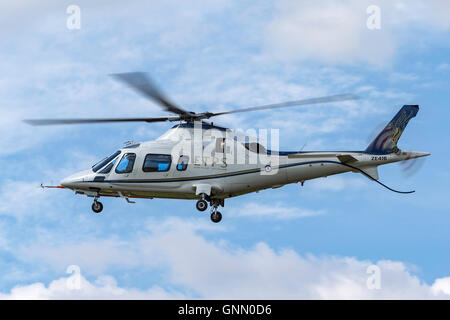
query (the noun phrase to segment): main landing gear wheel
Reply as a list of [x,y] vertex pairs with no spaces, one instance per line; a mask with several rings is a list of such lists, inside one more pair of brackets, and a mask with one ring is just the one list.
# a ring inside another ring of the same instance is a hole
[[211,213],[211,218],[212,222],[217,223],[221,221],[222,219],[222,215],[219,211],[215,211]]
[[96,200],[95,200],[92,205],[92,209],[95,213],[99,213],[103,210],[103,206],[102,203]]
[[205,211],[207,209],[208,205],[206,201],[204,200],[199,200],[198,202],[197,200],[196,206],[197,210],[201,211]]

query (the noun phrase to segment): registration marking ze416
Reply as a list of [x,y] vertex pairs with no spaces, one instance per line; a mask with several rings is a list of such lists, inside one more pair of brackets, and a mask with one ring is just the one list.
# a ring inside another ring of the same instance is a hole
[[386,156],[372,156],[371,159],[373,161],[383,161],[388,160],[388,157]]

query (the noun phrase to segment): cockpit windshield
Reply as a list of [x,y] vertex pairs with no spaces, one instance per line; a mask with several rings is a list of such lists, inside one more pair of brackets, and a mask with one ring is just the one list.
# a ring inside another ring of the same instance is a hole
[[116,151],[115,153],[101,160],[92,166],[93,173],[94,172],[96,172],[102,168],[112,160],[118,156],[121,152],[122,151]]

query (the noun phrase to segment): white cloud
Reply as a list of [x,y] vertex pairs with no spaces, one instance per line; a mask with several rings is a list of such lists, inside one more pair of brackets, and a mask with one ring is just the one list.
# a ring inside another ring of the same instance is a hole
[[[126,269],[134,268],[143,265],[147,267],[155,267],[161,260],[141,253],[151,250],[150,254],[154,254],[154,249],[146,249],[144,243],[153,236],[151,234],[162,234],[170,232],[174,230],[186,229],[190,232],[214,232],[215,234],[227,230],[227,226],[213,224],[207,219],[202,218],[181,220],[176,218],[168,218],[163,222],[149,218],[143,231],[138,228],[139,232],[145,232],[146,236],[137,238],[131,242],[123,240],[119,237],[114,237],[103,239],[99,239],[95,236],[81,237],[81,239],[75,234],[70,242],[66,236],[64,242],[60,241],[54,240],[54,235],[50,232],[41,232],[40,239],[42,240],[27,246],[21,246],[17,249],[15,254],[22,260],[29,263],[39,263],[43,262],[52,266],[55,271],[61,270],[74,263],[80,266],[85,274],[92,275],[101,274],[117,265]],[[70,229],[65,231],[71,233]]]
[[349,0],[337,2],[329,0],[317,2],[301,1],[286,1],[277,1],[276,11],[271,22],[267,26],[266,48],[268,52],[284,60],[309,60],[332,63],[343,63],[347,64],[366,63],[374,65],[381,65],[390,64],[399,48],[411,41],[417,41],[416,30],[424,32],[447,30],[450,26],[449,6],[448,1],[437,0],[433,1],[418,0],[408,1],[377,1],[376,5],[380,8],[381,29],[368,30],[366,23],[369,16],[365,11],[370,5],[374,5],[373,1]]
[[100,274],[104,272],[110,267],[119,262],[122,268],[130,268],[139,264],[139,257],[136,251],[128,248],[129,243],[124,244],[119,240],[114,239],[108,240],[99,240],[91,239],[86,242],[80,242],[61,245],[39,246],[39,248],[33,245],[27,248],[22,248],[18,253],[25,261],[45,261],[51,265],[56,270],[61,270],[74,263],[74,261],[85,270],[87,274]]
[[[423,23],[428,27],[437,28],[438,30],[447,31],[450,27],[450,3],[445,0],[424,0],[420,1],[417,1],[415,13],[415,19]],[[404,8],[408,8],[410,9],[414,8],[414,5],[411,6],[410,1],[405,1],[403,7]],[[413,15],[412,10],[408,12],[411,15]]]
[[447,63],[440,63],[436,68],[437,71],[446,71],[450,69],[450,65]]
[[[150,233],[144,234],[140,229],[138,237],[127,242],[111,240],[109,247],[105,248],[94,241],[90,243],[92,249],[88,249],[89,243],[82,244],[75,251],[76,244],[68,246],[64,244],[59,246],[59,252],[66,249],[66,258],[75,252],[70,262],[80,264],[82,275],[92,266],[85,263],[87,259],[92,259],[91,263],[105,264],[105,258],[115,270],[128,270],[130,257],[141,271],[163,270],[164,279],[168,286],[177,287],[181,293],[169,293],[164,287],[155,291],[155,286],[144,292],[121,288],[109,277],[106,285],[85,283],[85,289],[76,295],[64,289],[66,279],[62,278],[50,283],[48,287],[37,283],[16,288],[9,293],[4,294],[3,298],[39,297],[52,298],[126,298],[135,296],[151,298],[158,295],[169,298],[179,297],[186,292],[188,297],[216,299],[386,299],[407,299],[448,298],[449,278],[436,279],[433,285],[428,285],[412,274],[403,262],[382,260],[375,263],[380,269],[381,289],[370,290],[367,286],[367,269],[373,262],[349,257],[303,255],[291,249],[274,249],[264,242],[260,242],[249,248],[244,248],[221,240],[211,241],[201,234],[195,223],[186,223],[182,220],[172,218],[163,222],[151,222],[148,226]],[[82,261],[79,254],[84,250],[91,252],[109,250],[116,253],[97,260],[95,255],[87,254]],[[42,262],[49,264],[60,263],[46,254],[41,256]],[[37,247],[28,249],[36,252],[36,256],[45,251],[45,244],[39,243]],[[62,256],[62,261],[67,260]]]
[[8,180],[10,181],[3,181],[2,185],[0,188],[0,214],[14,216],[12,217],[21,218],[29,212],[38,207],[42,208],[44,204],[48,201],[50,194],[42,189],[39,182],[25,182]]
[[432,288],[432,292],[436,295],[443,294],[450,295],[450,277],[444,277],[446,278],[441,278],[436,280],[433,285]]
[[418,80],[419,78],[420,77],[415,74],[409,73],[402,73],[394,72],[390,74],[389,79],[392,82],[409,82]]
[[181,294],[173,291],[169,292],[158,286],[154,286],[146,290],[141,290],[133,288],[123,288],[118,286],[116,280],[110,276],[100,276],[95,281],[91,282],[81,275],[73,275],[68,277],[62,277],[53,281],[47,286],[39,282],[28,285],[17,286],[11,289],[9,293],[4,294],[0,293],[0,299],[5,300],[21,300],[70,299],[181,299],[185,297]]
[[391,34],[384,28],[374,31],[366,28],[366,20],[368,16],[366,12],[367,4],[363,1],[345,1],[341,2],[329,1],[312,2],[300,1],[279,1],[277,5],[277,10],[272,21],[267,28],[267,34],[266,47],[269,53],[273,54],[283,59],[292,60],[312,60],[336,63],[346,63],[367,62],[373,64],[382,64],[386,61],[391,59],[395,51],[396,44]]
[[40,185],[48,185],[57,186],[64,177],[68,176],[91,167],[91,165],[97,161],[93,156],[84,154],[78,151],[67,150],[65,152],[71,160],[63,162],[62,166],[57,168],[49,165],[45,158],[44,154],[42,159],[38,156],[27,158],[21,161],[10,161],[9,169],[14,172],[22,179],[30,175],[30,172],[35,173],[39,176],[41,180],[24,180],[4,179],[0,187],[0,215],[8,215],[20,219],[26,216],[37,215],[42,218],[51,214],[49,209],[65,207],[61,197],[70,195],[73,191],[66,189],[44,189]]

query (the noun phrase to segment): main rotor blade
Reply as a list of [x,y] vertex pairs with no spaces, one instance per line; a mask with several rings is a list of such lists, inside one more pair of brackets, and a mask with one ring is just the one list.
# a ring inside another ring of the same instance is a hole
[[214,113],[209,114],[210,117],[228,114],[254,111],[270,109],[288,107],[303,105],[306,105],[323,103],[339,101],[355,100],[360,98],[358,96],[351,94],[338,94],[340,95],[335,95],[299,100],[267,105],[252,107],[222,112]]
[[31,125],[37,126],[48,125],[78,124],[102,123],[121,122],[155,122],[176,121],[181,120],[180,117],[168,117],[146,118],[112,118],[90,119],[34,119],[22,120]]
[[122,73],[112,74],[113,77],[123,82],[130,87],[139,93],[151,99],[157,103],[164,107],[165,110],[181,115],[190,115],[191,113],[175,105],[167,99],[157,87],[150,79],[148,75],[142,72],[133,72],[129,73]]

